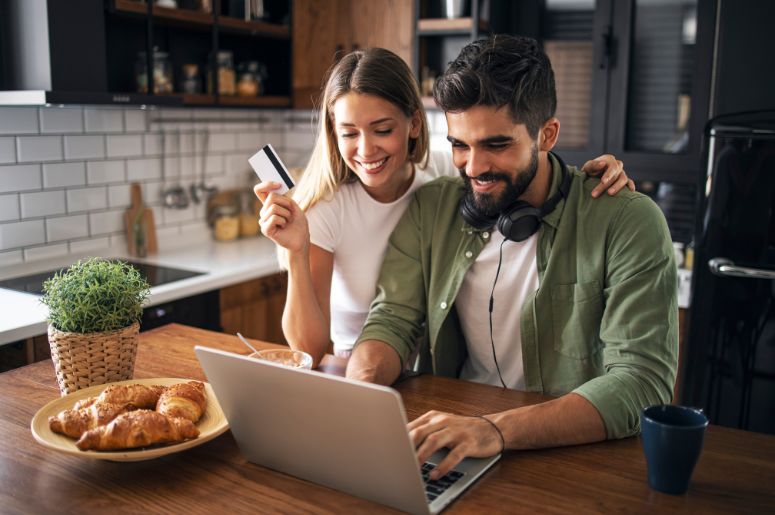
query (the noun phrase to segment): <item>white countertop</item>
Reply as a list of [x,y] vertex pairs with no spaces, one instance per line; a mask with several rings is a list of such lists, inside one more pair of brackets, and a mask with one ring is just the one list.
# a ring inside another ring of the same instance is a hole
[[[195,245],[171,249],[146,258],[127,258],[133,260],[201,272],[202,275],[154,287],[145,306],[151,306],[217,289],[273,274],[280,270],[276,257],[274,244],[266,238],[259,237],[223,243],[203,239]],[[47,333],[48,309],[40,303],[38,296],[0,288],[0,345]],[[31,274],[69,265],[76,260],[71,257],[42,261],[3,268],[0,279]],[[127,257],[120,254],[107,252],[102,257]]]

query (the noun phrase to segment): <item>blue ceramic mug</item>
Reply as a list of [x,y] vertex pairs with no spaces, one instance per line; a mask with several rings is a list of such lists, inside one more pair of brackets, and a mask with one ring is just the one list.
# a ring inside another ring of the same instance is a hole
[[705,430],[709,421],[701,410],[677,405],[656,405],[645,408],[641,415],[641,435],[647,464],[649,485],[655,490],[670,494],[683,494],[687,490],[693,470],[702,450]]

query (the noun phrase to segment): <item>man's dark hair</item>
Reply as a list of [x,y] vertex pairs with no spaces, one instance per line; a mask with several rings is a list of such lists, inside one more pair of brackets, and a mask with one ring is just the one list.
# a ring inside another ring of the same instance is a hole
[[531,138],[535,139],[542,124],[554,115],[556,108],[556,97],[554,76],[549,59],[536,40],[526,37],[503,35],[497,35],[490,38],[478,40],[467,45],[434,84],[433,95],[438,106],[445,112],[461,112],[478,105],[498,107],[508,106],[514,123],[524,123]]

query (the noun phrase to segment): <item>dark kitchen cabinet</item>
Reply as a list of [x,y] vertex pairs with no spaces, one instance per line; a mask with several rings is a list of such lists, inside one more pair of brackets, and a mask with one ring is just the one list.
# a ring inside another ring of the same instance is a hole
[[715,2],[711,0],[679,0],[668,2],[655,2],[647,0],[587,0],[571,4],[558,0],[546,0],[540,37],[554,67],[558,98],[557,115],[561,122],[561,131],[557,149],[567,161],[580,164],[604,152],[612,153],[625,162],[628,173],[638,181],[667,181],[680,184],[694,183],[699,168],[703,126],[707,119],[710,94],[712,53],[715,18]]
[[[0,90],[0,102],[8,104],[42,103],[195,105],[257,107],[289,107],[291,82],[290,0],[263,0],[263,19],[244,20],[244,3],[230,0],[179,0],[177,8],[161,7],[152,1],[130,0],[4,0],[0,6]],[[265,67],[262,92],[257,96],[219,95],[216,87],[208,89],[209,70],[214,68],[219,50],[232,51],[235,83],[239,78],[238,64],[254,61]],[[187,71],[197,70],[191,76],[201,84],[196,93],[183,93],[182,83],[184,66]],[[242,18],[235,17],[237,4],[243,7]],[[167,62],[169,72],[161,73],[158,66]],[[146,83],[142,89],[139,85],[139,77]]]
[[[243,10],[237,13],[236,3],[228,0],[215,0],[211,2],[192,1],[193,9],[183,9],[184,2],[179,2],[180,8],[168,8],[133,0],[106,0],[106,30],[109,86],[112,90],[125,91],[137,90],[137,73],[152,77],[147,87],[159,96],[171,96],[180,99],[183,105],[209,105],[255,107],[290,107],[290,4],[287,0],[264,1],[266,20],[244,20],[244,3],[238,2]],[[256,61],[267,68],[261,94],[257,96],[241,96],[234,94],[220,94],[216,82],[216,57],[219,51],[232,52],[232,71],[235,83],[239,80],[238,64]],[[171,92],[159,87],[159,72],[146,75],[148,70],[159,70],[154,58],[164,52],[171,74]],[[185,67],[193,65],[198,69],[193,78],[199,79],[199,92],[184,92],[182,85]],[[146,59],[139,57],[142,52]]]

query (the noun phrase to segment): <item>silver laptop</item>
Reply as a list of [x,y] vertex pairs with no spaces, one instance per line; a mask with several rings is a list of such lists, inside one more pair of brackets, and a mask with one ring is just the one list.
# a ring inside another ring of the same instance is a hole
[[426,482],[423,476],[446,455],[438,452],[420,469],[406,427],[407,421],[401,397],[394,389],[315,372],[287,367],[197,345],[196,354],[223,410],[242,453],[251,462],[411,513],[439,513],[499,459],[500,455],[485,459],[468,458],[441,480]]

